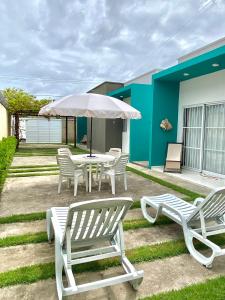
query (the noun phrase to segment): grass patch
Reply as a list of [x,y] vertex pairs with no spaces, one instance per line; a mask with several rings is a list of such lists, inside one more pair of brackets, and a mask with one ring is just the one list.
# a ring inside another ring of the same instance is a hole
[[60,173],[58,172],[47,172],[43,173],[30,173],[14,174],[9,174],[8,176],[9,178],[20,177],[26,177],[41,176],[46,176],[53,175],[57,175]]
[[53,167],[49,168],[32,168],[20,169],[16,169],[10,170],[9,169],[8,174],[22,173],[26,173],[30,172],[28,173],[37,172],[52,171],[59,170],[59,168],[57,167]]
[[1,194],[6,177],[7,177],[8,169],[12,161],[13,157],[14,154],[16,150],[16,146],[17,142],[15,137],[6,137],[8,138],[3,138],[0,142],[0,192]]
[[175,191],[185,195],[186,196],[188,196],[190,200],[192,200],[198,197],[204,197],[206,196],[195,192],[194,192],[182,187],[166,181],[164,180],[148,174],[146,174],[139,170],[135,169],[131,167],[127,167],[127,171],[129,171],[145,178],[152,181],[157,183],[161,185],[169,188],[174,190]]
[[198,299],[217,300],[224,300],[225,298],[225,276],[221,276],[216,278],[208,280],[202,283],[194,284],[186,287],[179,290],[174,290],[169,292],[157,294],[150,297],[143,298],[142,300],[194,300]]
[[55,276],[54,267],[54,263],[45,263],[47,264],[42,264],[25,267],[14,269],[16,270],[7,271],[9,272],[0,273],[0,286],[1,288],[12,285],[20,284],[31,283],[35,282],[39,280],[43,280],[47,279],[52,278]]
[[[32,148],[18,148],[15,154],[15,156],[55,156],[57,153],[57,148],[39,148],[36,147]],[[89,152],[79,148],[69,147],[68,147],[72,153],[72,154],[76,155],[77,154],[84,154]],[[62,145],[58,147],[61,148],[59,147],[64,147],[66,146]]]
[[124,231],[133,230],[144,228],[155,227],[153,226],[160,225],[166,225],[174,223],[174,222],[170,220],[170,219],[163,216],[158,219],[157,223],[153,224],[149,223],[146,219],[143,218],[141,219],[125,220],[123,223],[123,227]]
[[47,165],[24,165],[14,166],[10,166],[9,170],[10,168],[10,170],[19,169],[25,169],[40,168],[45,168],[56,167],[59,165],[55,164],[51,164]]
[[0,247],[6,247],[20,245],[38,243],[47,242],[47,236],[46,232],[40,232],[32,234],[32,233],[24,235],[12,236],[7,237],[3,238],[0,239]]
[[23,214],[13,215],[4,217],[0,217],[0,224],[18,223],[19,222],[28,222],[41,220],[46,219],[46,212],[35,212],[37,213]]

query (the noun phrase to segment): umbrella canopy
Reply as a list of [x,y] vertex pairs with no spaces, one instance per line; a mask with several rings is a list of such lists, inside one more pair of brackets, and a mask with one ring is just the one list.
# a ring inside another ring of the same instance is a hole
[[62,116],[69,117],[67,116],[80,117],[87,117],[91,118],[91,128],[90,151],[90,156],[92,156],[92,118],[109,118],[113,119],[117,118],[126,119],[141,119],[141,113],[133,107],[122,101],[112,97],[98,94],[87,93],[85,94],[75,95],[71,95],[64,97],[49,104],[41,108],[38,115],[49,116]]
[[97,94],[87,93],[85,94],[75,95],[71,95],[64,97],[49,104],[45,106],[40,110],[39,115],[50,116],[69,116],[82,117],[105,118],[112,118],[133,119],[137,119],[141,118],[141,113],[137,110],[131,106],[124,102],[115,98],[103,95]]

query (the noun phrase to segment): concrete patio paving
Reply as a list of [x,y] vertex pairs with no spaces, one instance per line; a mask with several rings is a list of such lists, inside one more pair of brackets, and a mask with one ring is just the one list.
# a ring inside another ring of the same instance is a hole
[[[211,270],[206,269],[199,264],[187,253],[182,255],[136,264],[136,269],[145,271],[144,280],[137,292],[132,289],[129,284],[122,284],[76,295],[66,299],[87,300],[135,300],[157,293],[181,288],[194,283],[225,274],[225,262],[223,257],[217,258]],[[68,189],[65,183],[61,195],[57,195],[58,174],[48,176],[36,176],[12,178],[7,179],[1,196],[0,207],[0,216],[5,216],[43,211],[53,206],[67,206],[73,202],[108,197],[112,196],[109,184],[104,181],[102,191],[98,193],[97,186],[94,186],[92,193],[86,193],[84,186],[80,184],[78,190],[78,196],[74,199],[72,189]],[[0,273],[25,266],[54,261],[54,244],[43,243],[22,245],[0,248],[0,256],[1,262]],[[149,246],[179,239],[183,236],[181,228],[175,224],[166,225],[125,231],[126,248],[130,249],[148,245]],[[22,284],[0,289],[0,300],[18,299],[46,300],[57,299],[55,283],[54,278],[29,284]],[[128,171],[128,191],[125,192],[122,182],[118,181],[116,186],[117,196],[130,196],[137,201],[144,195],[156,195],[164,193],[172,193],[181,197],[185,196],[170,189]],[[0,238],[45,231],[46,220],[19,223],[0,224]],[[40,157],[14,157],[13,166],[30,165],[46,165],[55,163],[55,157],[38,156]],[[109,277],[111,275],[121,274],[121,269],[116,267],[104,271],[77,274],[78,282],[86,282]],[[143,219],[141,209],[132,209],[127,213],[126,220]]]
[[[87,194],[84,184],[79,184],[77,198],[73,197],[73,188],[68,188],[66,183],[63,184],[61,194],[57,194],[58,175],[47,176],[36,176],[12,178],[7,179],[1,196],[0,207],[0,216],[5,216],[15,214],[17,214],[44,211],[53,206],[67,206],[74,202],[102,198],[107,198],[112,197],[111,188],[108,181],[103,181],[101,190],[99,193],[97,185],[93,185],[92,192]],[[183,195],[135,174],[131,172],[128,172],[128,191],[124,191],[123,181],[117,180],[116,187],[116,197],[122,196],[129,196],[138,201],[143,195],[157,195],[165,193],[172,193],[183,198]],[[43,165],[53,163],[53,157],[15,157],[12,166],[19,165],[32,165],[36,162],[37,165]]]

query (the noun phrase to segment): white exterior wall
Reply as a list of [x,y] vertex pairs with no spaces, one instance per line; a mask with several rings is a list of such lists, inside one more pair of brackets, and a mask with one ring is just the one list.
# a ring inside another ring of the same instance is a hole
[[6,109],[0,102],[0,139],[1,141],[3,137],[7,137],[8,135],[8,114]]
[[178,118],[178,126],[177,141],[180,142],[182,141],[183,112],[184,107],[194,105],[214,102],[225,101],[225,69],[220,71],[216,72],[195,78],[181,82],[180,85],[179,99]]
[[[122,152],[124,153],[128,153],[129,155],[130,151],[130,120],[128,119],[129,120],[124,120],[125,123],[126,121],[126,128],[123,128],[122,137]],[[126,97],[128,98],[125,98],[122,100],[128,104],[130,104],[130,97]]]
[[127,82],[123,84],[125,85],[123,86],[126,86],[133,83],[144,84],[150,84],[151,80],[151,77],[149,73],[145,73],[147,74],[144,74]]
[[151,84],[152,82],[152,75],[160,71],[160,69],[155,69],[143,74],[128,81],[124,83],[124,86],[126,86],[134,83],[139,84]]

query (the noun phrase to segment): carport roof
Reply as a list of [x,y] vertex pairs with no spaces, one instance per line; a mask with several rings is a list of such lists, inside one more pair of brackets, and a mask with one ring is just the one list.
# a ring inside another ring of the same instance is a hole
[[176,65],[157,73],[153,75],[153,79],[156,80],[170,81],[179,82],[211,73],[221,70],[225,69],[225,46],[220,47],[206,53],[202,54],[198,56]]

